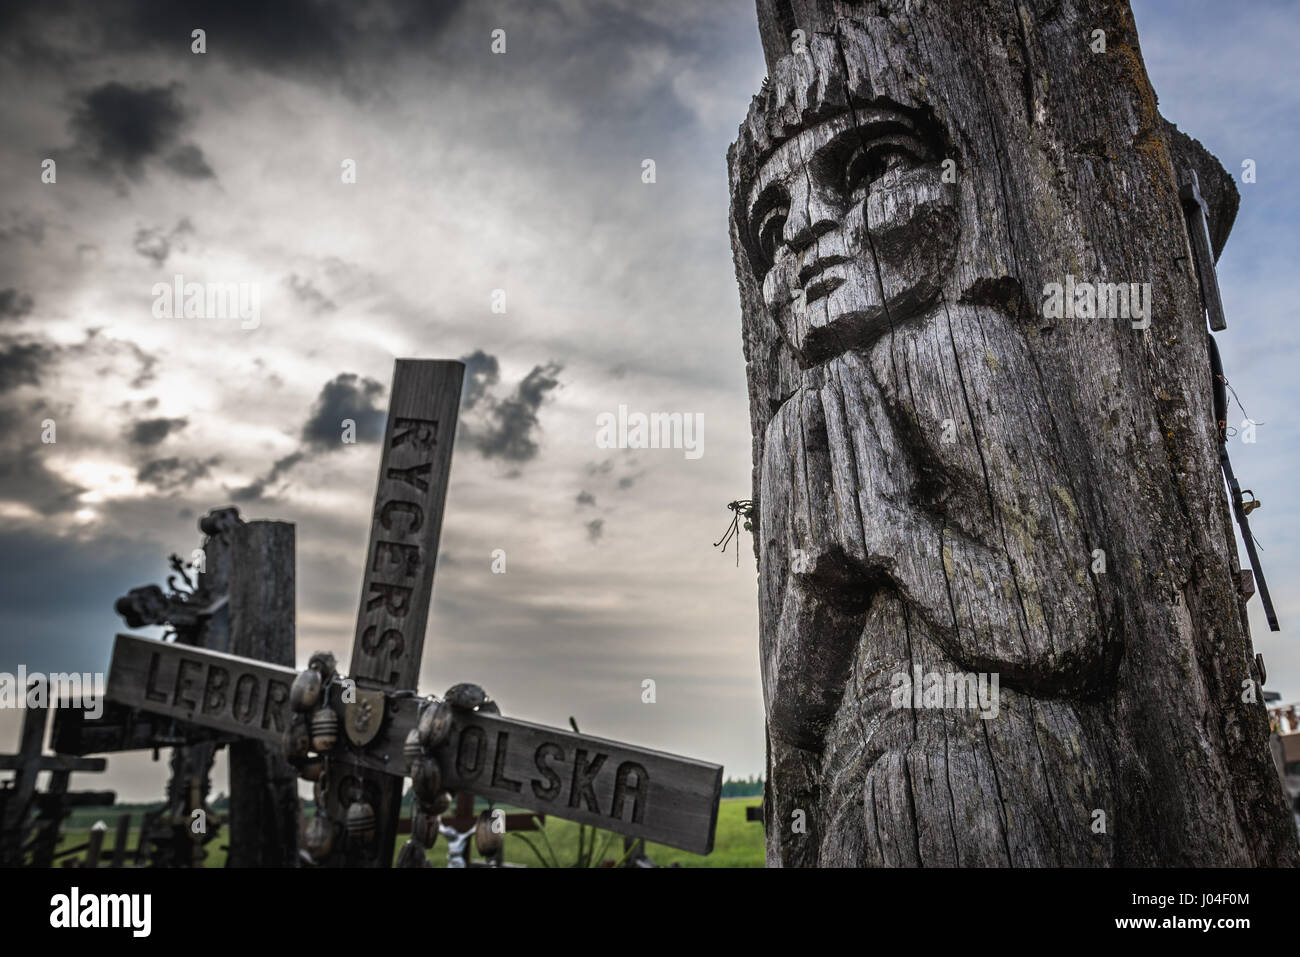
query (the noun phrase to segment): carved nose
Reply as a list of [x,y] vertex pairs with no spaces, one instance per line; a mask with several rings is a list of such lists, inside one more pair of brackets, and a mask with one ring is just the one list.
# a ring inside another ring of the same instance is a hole
[[839,220],[839,210],[822,199],[815,188],[810,189],[806,179],[800,176],[793,185],[790,194],[790,204],[783,232],[783,239],[792,251],[799,251],[811,245],[820,236],[836,228]]

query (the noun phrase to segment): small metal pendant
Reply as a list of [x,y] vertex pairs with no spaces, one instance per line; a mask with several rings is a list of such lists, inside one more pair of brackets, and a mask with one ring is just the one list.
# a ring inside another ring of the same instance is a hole
[[327,706],[317,709],[312,716],[310,725],[312,750],[322,754],[331,751],[338,742],[338,716],[332,709]]
[[290,708],[295,712],[302,713],[310,712],[316,708],[320,701],[323,683],[319,672],[309,668],[299,673],[292,684],[289,695]]
[[494,828],[493,810],[485,810],[480,815],[475,828],[475,846],[481,856],[488,858],[495,857],[500,850],[504,842],[504,834]]
[[442,790],[441,771],[437,762],[432,758],[425,756],[412,763],[411,773],[413,788],[417,801],[423,806],[431,807],[435,805]]
[[420,712],[416,729],[419,735],[420,743],[426,754],[430,754],[447,740],[452,728],[454,716],[453,707],[447,700],[426,703]]
[[378,734],[384,717],[385,699],[382,691],[356,688],[355,692],[356,700],[345,705],[344,716],[344,726],[348,739],[358,747],[364,747]]
[[374,809],[367,803],[363,801],[356,801],[349,806],[346,813],[345,828],[350,840],[367,844],[373,839],[376,821]]

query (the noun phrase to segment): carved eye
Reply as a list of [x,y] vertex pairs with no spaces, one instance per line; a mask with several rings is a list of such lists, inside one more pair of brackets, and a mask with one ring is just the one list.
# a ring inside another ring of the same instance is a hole
[[788,215],[788,208],[783,205],[777,205],[767,211],[761,218],[755,233],[756,243],[768,267],[773,263],[777,252],[784,243],[783,233]]
[[892,169],[919,165],[925,159],[926,151],[919,141],[910,136],[898,134],[876,138],[868,142],[858,144],[844,164],[844,193],[849,196],[869,185]]

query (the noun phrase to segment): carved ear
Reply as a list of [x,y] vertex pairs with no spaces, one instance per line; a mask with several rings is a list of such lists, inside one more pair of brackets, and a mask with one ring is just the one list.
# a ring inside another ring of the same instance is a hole
[[1217,261],[1226,242],[1239,207],[1240,197],[1233,177],[1209,151],[1197,140],[1180,131],[1177,126],[1161,116],[1163,130],[1176,173],[1190,168],[1197,173],[1200,190],[1209,208],[1208,219],[1213,254]]

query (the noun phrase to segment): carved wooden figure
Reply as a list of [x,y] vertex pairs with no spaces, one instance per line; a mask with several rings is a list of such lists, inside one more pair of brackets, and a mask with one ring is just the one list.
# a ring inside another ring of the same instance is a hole
[[[762,668],[768,732],[767,851],[769,865],[1276,865],[1296,862],[1296,840],[1268,760],[1266,721],[1239,583],[1237,555],[1215,454],[1205,323],[1179,202],[1177,168],[1195,167],[1206,190],[1216,254],[1236,212],[1236,190],[1215,159],[1160,118],[1127,3],[758,0],[759,24],[770,72],[729,153],[732,240],[741,296],[753,439],[754,541],[759,563]],[[1052,310],[1052,285],[1078,292],[1079,312]]]

